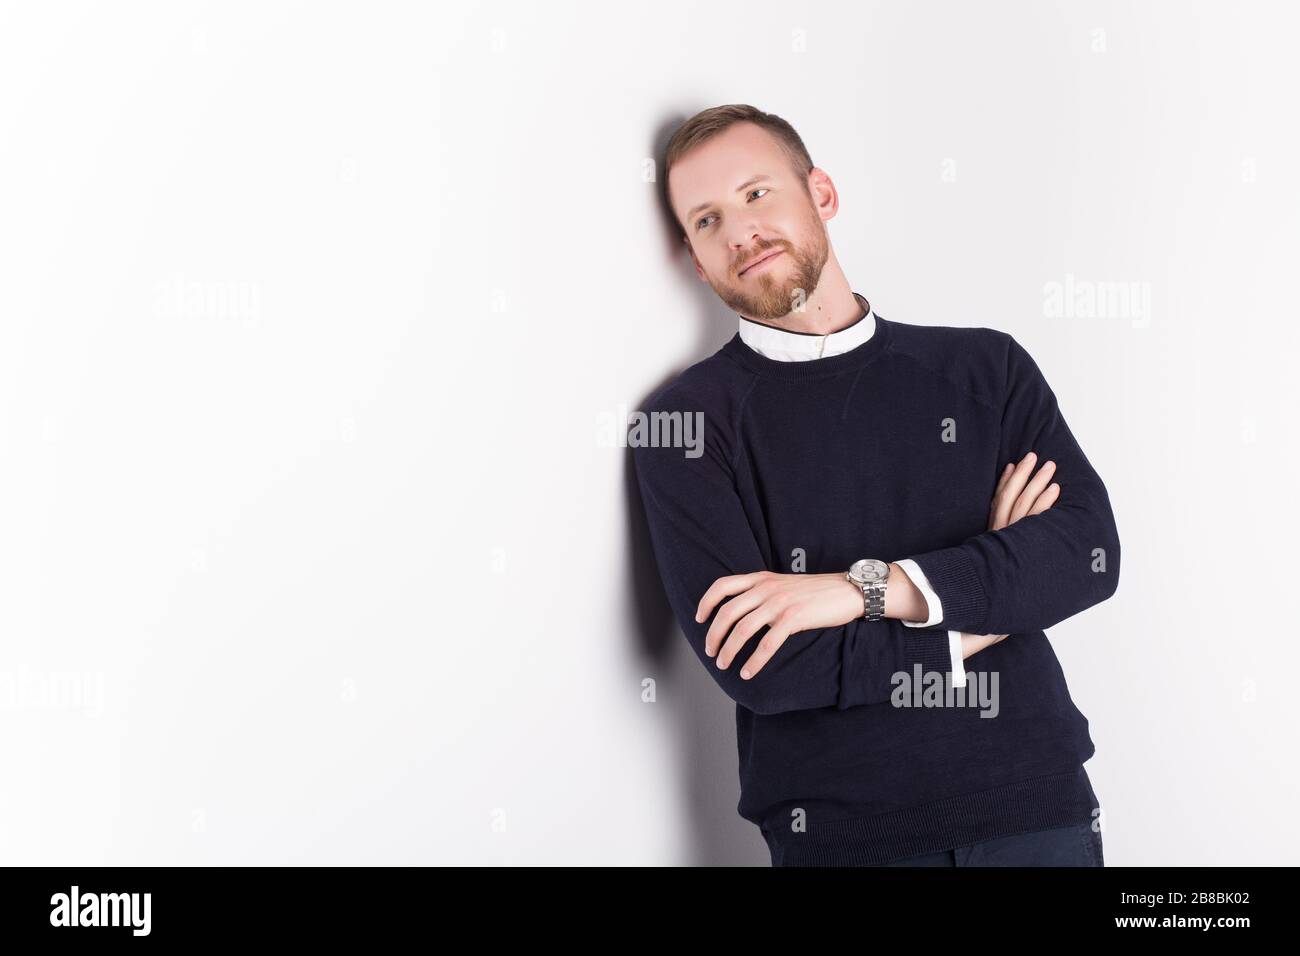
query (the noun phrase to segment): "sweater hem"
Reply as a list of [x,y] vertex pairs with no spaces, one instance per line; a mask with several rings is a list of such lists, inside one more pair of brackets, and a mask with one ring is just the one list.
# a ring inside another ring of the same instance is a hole
[[771,850],[773,866],[841,866],[874,865],[965,846],[1005,836],[1092,821],[1098,803],[1082,764],[1077,769],[1028,779],[989,789],[888,812],[823,822],[810,821],[805,832],[777,833],[776,829],[760,828]]

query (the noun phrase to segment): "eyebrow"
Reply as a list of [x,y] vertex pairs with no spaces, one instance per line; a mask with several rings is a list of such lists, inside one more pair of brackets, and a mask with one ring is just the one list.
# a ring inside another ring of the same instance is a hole
[[[764,179],[771,178],[766,174],[760,174],[737,186],[735,192],[740,192],[751,186],[755,183]],[[692,219],[697,213],[702,211],[713,205],[713,201],[707,201],[697,205],[687,212],[685,218],[688,220]]]

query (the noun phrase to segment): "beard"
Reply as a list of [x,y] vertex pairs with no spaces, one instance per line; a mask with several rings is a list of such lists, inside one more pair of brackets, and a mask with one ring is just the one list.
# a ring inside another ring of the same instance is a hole
[[809,242],[803,246],[783,241],[777,241],[754,251],[748,258],[759,256],[767,249],[784,248],[784,254],[766,270],[747,276],[738,276],[732,281],[719,281],[709,276],[709,283],[719,297],[733,310],[743,316],[766,322],[775,322],[802,305],[814,292],[829,254],[829,246],[824,224],[819,217],[814,216]]

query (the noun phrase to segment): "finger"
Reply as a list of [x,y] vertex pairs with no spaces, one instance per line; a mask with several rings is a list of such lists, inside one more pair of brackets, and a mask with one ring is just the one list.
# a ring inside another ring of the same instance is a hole
[[726,641],[717,653],[717,666],[721,669],[726,669],[746,643],[765,625],[772,624],[780,610],[773,607],[770,601],[747,613],[735,626]]
[[1055,462],[1047,460],[1017,498],[1011,512],[1011,523],[1018,521],[1025,516],[1035,500],[1042,492],[1050,482],[1056,467]]
[[988,519],[988,530],[995,530],[999,527],[997,523],[1001,497],[1006,486],[1007,481],[1014,469],[1014,463],[1007,463],[999,479],[989,506]]
[[989,507],[989,518],[988,523],[990,531],[994,529],[995,512],[998,506],[999,497],[1002,493],[1008,479],[1014,469],[1014,462],[1008,462],[1005,466],[998,479]]
[[1033,471],[1037,464],[1037,455],[1031,452],[1018,464],[1014,474],[1008,482],[999,501],[999,518],[1004,526],[1010,525],[1021,517],[1015,510],[1017,503],[1024,497],[1025,489],[1029,486]]
[[1014,463],[1008,462],[1001,473],[994,492],[994,499],[1002,491],[1007,479],[1014,469]]
[[704,621],[722,598],[740,593],[756,584],[765,572],[755,572],[750,574],[730,575],[718,578],[705,593],[698,604],[695,619],[697,623]]
[[1008,477],[1001,494],[995,498],[995,509],[991,526],[992,531],[1001,529],[1010,523],[1010,514],[1016,497],[1027,481],[1037,460],[1035,453],[1031,451],[1019,462]]
[[1020,461],[1014,463],[1011,471],[1002,483],[999,497],[1004,503],[1013,501],[1027,483],[1037,461],[1037,455],[1031,451],[1024,456]]
[[1052,483],[1040,494],[1028,513],[1031,515],[1041,513],[1049,509],[1055,502],[1059,496],[1060,485],[1056,483]]
[[768,591],[760,582],[747,590],[732,597],[723,604],[714,617],[705,635],[705,655],[711,657],[716,654],[724,639],[738,621],[763,603],[768,596]]
[[973,635],[962,632],[961,637],[962,652],[963,660],[998,642],[999,638],[995,635]]
[[793,632],[799,629],[794,614],[790,609],[785,614],[779,615],[766,634],[759,642],[754,651],[743,666],[740,672],[741,679],[750,679],[760,671]]

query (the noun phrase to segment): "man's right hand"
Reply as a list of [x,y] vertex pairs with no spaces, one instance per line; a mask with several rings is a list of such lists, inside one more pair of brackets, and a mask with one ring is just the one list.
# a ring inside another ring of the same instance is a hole
[[[1000,530],[1028,515],[1040,513],[1049,509],[1059,496],[1059,484],[1049,482],[1055,470],[1055,462],[1047,461],[1030,480],[1030,476],[1038,457],[1031,451],[1018,463],[1009,463],[1005,466],[994,493],[990,508],[988,530]],[[961,638],[963,659],[1005,639],[1007,634],[974,635],[963,632]]]

